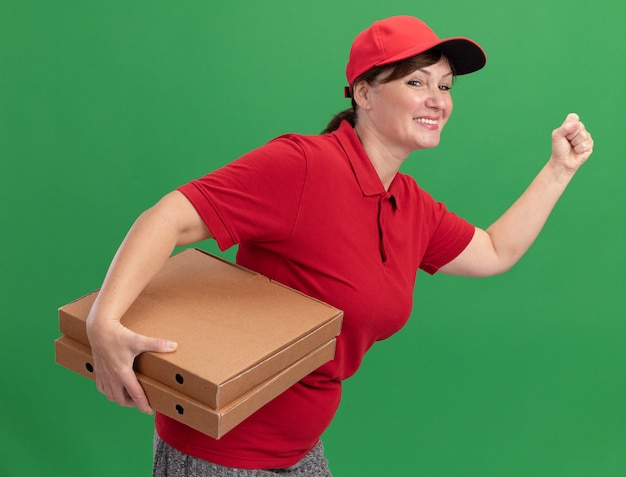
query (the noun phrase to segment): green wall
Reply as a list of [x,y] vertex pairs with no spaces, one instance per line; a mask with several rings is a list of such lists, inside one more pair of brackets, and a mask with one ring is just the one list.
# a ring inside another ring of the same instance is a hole
[[284,132],[318,133],[333,113],[348,106],[342,94],[346,56],[353,36],[377,18],[404,13],[422,17],[442,36],[467,35],[484,45],[490,61],[480,73],[460,78],[454,89],[455,111],[438,149],[411,155],[405,167],[430,193],[479,226],[488,226],[526,186],[550,154],[550,133],[571,110],[579,113],[596,140],[595,153],[571,184],[536,244],[515,269],[503,276],[480,280],[419,274],[413,318],[402,332],[371,350],[359,374],[345,384],[344,402],[324,439],[335,476],[622,477],[626,474],[625,272],[624,147],[626,8],[620,1],[532,0],[516,3],[488,0],[421,3],[407,0],[298,2],[294,1],[0,1],[0,26],[1,296],[3,325],[0,407],[0,476],[48,475],[135,476],[150,474],[152,422],[150,417],[109,403],[90,382],[54,364],[53,341],[58,335],[56,308],[99,286],[109,261],[132,220],[167,191],[226,162]]

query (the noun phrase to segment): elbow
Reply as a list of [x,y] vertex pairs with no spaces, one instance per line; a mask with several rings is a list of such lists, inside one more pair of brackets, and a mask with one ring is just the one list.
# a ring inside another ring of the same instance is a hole
[[512,268],[513,268],[513,263],[509,264],[505,263],[503,264],[499,264],[495,266],[487,272],[484,276],[485,277],[490,277],[502,275],[506,273]]
[[488,254],[478,259],[474,266],[471,267],[469,275],[476,278],[486,278],[501,275],[507,273],[518,261],[519,257],[514,254],[509,254],[497,253],[495,249],[492,253]]
[[478,267],[471,272],[461,274],[473,278],[487,278],[496,276],[504,274],[510,270],[513,266],[491,265],[482,265],[484,266]]
[[495,276],[502,275],[506,273],[511,270],[518,261],[520,257],[516,254],[508,254],[504,255],[496,255],[493,262],[483,267],[482,272],[482,277],[490,277]]
[[487,233],[490,240],[490,245],[488,256],[488,263],[484,265],[485,276],[495,276],[507,273],[518,262],[525,252],[525,248],[516,242],[504,244],[496,240],[490,230],[488,229]]

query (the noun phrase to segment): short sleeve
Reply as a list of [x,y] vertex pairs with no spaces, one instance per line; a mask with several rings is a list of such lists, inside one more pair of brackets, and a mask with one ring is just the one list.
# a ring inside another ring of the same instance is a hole
[[255,242],[273,242],[286,240],[291,233],[297,216],[306,177],[306,157],[299,146],[287,138],[281,137],[198,179],[192,181],[178,188],[193,205],[215,238],[220,249],[225,250],[236,244],[248,241]]
[[419,267],[428,273],[433,274],[437,272],[440,268],[458,256],[467,246],[470,242],[475,232],[475,227],[464,219],[447,210],[444,204],[440,202],[433,202],[432,207],[432,217],[434,218],[431,235],[424,255]]

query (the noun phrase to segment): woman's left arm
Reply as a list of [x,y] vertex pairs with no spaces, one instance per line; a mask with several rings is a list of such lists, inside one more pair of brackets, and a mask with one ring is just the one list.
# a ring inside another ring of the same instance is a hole
[[548,162],[517,201],[493,224],[485,230],[477,228],[471,241],[462,253],[449,263],[440,268],[440,273],[478,277],[490,276],[503,273],[511,268],[529,248],[538,235],[559,198],[576,172],[592,153],[593,139],[577,115],[573,113],[568,115],[563,124],[552,132],[552,154]]

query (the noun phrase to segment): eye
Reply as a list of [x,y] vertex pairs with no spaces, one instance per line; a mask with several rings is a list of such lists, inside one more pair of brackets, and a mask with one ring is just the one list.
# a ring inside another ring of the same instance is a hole
[[439,88],[442,91],[449,91],[453,88],[449,85],[440,85]]
[[411,86],[413,86],[418,87],[422,85],[422,82],[418,80],[410,80],[406,83],[409,84]]

